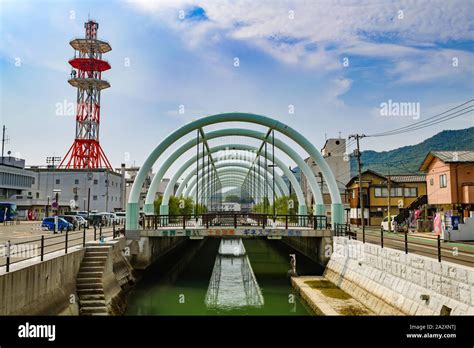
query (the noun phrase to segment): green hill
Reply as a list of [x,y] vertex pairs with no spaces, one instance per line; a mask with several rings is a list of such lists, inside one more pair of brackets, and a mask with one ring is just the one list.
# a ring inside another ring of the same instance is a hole
[[[361,161],[363,170],[370,169],[385,174],[389,172],[392,174],[397,174],[418,173],[418,169],[421,163],[429,151],[441,150],[462,151],[474,151],[474,127],[460,130],[445,130],[422,142],[416,145],[402,147],[390,151],[378,152],[370,150],[362,151]],[[356,159],[352,156],[351,163],[351,174],[356,176],[357,170],[357,166]]]

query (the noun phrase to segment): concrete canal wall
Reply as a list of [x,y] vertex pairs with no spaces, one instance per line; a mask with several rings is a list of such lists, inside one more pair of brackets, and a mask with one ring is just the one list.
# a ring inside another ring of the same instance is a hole
[[[23,261],[25,264],[18,263],[10,272],[0,275],[0,315],[79,315],[80,310],[77,289],[77,278],[86,249],[82,248],[72,248],[67,254],[57,253],[46,255],[44,261],[35,260]],[[188,238],[172,237],[162,237],[158,238],[143,238],[138,241],[126,241],[124,237],[104,243],[87,243],[85,247],[102,246],[108,246],[107,257],[100,281],[103,287],[105,302],[108,314],[121,314],[126,306],[126,292],[135,282],[134,269],[144,269],[159,257],[164,255],[186,240]]]
[[282,241],[289,246],[300,252],[312,260],[318,263],[324,267],[329,261],[331,255],[332,247],[331,248],[332,241],[332,237],[283,237]]
[[406,254],[402,251],[392,249],[348,239],[344,237],[334,237],[334,250],[325,271],[324,276],[350,295],[376,313],[382,315],[474,315],[474,270],[468,267],[444,261],[440,263],[435,259],[413,254]]
[[71,302],[71,295],[76,297],[76,278],[85,250],[81,249],[65,254],[6,273],[0,276],[0,315],[38,315],[57,314],[62,313],[74,315],[78,315],[78,305]]
[[128,246],[130,249],[130,262],[134,268],[140,270],[145,269],[159,257],[163,256],[188,239],[188,237],[140,237],[140,239],[131,241]]

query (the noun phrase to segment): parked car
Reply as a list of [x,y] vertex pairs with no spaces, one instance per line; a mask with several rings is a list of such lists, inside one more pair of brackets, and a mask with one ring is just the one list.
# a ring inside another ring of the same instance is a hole
[[115,213],[102,212],[97,214],[100,215],[103,217],[105,223],[108,225],[112,224],[113,222],[118,223],[119,219],[118,218],[115,214]]
[[[381,225],[381,232],[388,231],[388,216],[387,216],[382,220]],[[395,215],[391,215],[390,218],[390,231],[392,231],[392,232],[396,229],[394,228],[395,224]]]
[[104,226],[105,224],[105,217],[99,214],[95,214],[91,213],[88,217],[88,222],[90,226],[100,226],[100,225]]
[[73,215],[61,215],[60,218],[62,218],[73,225],[73,230],[80,228],[79,222],[77,216]]
[[[74,225],[70,223],[64,219],[60,217],[58,217],[58,221],[57,230],[61,231],[66,230],[72,230]],[[55,228],[55,217],[45,217],[42,222],[41,227],[48,228],[48,230],[53,231]]]
[[115,212],[115,214],[118,220],[117,222],[121,224],[123,224],[126,220],[126,213],[125,211],[121,211],[119,212]]
[[84,217],[80,215],[77,215],[76,217],[78,221],[79,225],[79,228],[83,228],[84,227],[88,228],[89,227],[89,223],[87,219]]

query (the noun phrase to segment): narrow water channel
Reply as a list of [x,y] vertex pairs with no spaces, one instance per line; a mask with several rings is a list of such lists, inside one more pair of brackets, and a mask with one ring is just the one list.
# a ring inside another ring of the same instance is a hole
[[314,315],[310,308],[304,304],[292,289],[287,274],[290,267],[290,254],[296,254],[298,275],[315,275],[322,274],[322,268],[317,264],[278,240],[256,239],[243,239],[246,255],[220,255],[218,251],[221,240],[217,238],[208,238],[203,240],[190,240],[157,261],[142,273],[142,278],[129,295],[126,315]]

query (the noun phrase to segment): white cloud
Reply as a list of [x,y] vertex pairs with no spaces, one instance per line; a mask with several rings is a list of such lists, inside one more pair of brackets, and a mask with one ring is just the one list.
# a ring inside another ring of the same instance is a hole
[[[411,82],[448,76],[452,73],[448,68],[439,69],[449,50],[436,49],[436,44],[443,43],[453,40],[472,40],[473,35],[472,30],[473,22],[469,15],[474,9],[473,2],[463,0],[451,1],[368,1],[281,1],[152,1],[138,0],[131,3],[140,11],[155,16],[181,32],[184,41],[192,48],[220,43],[223,38],[246,41],[281,62],[316,69],[321,72],[330,72],[341,68],[340,57],[347,54],[391,60],[400,60],[393,68],[391,75],[396,77],[402,82]],[[181,21],[177,16],[179,9],[186,12],[197,6],[204,9],[209,21]],[[418,76],[414,77],[412,67],[424,64]],[[472,59],[470,53],[461,53],[464,58]],[[220,40],[215,40],[217,34]]]

